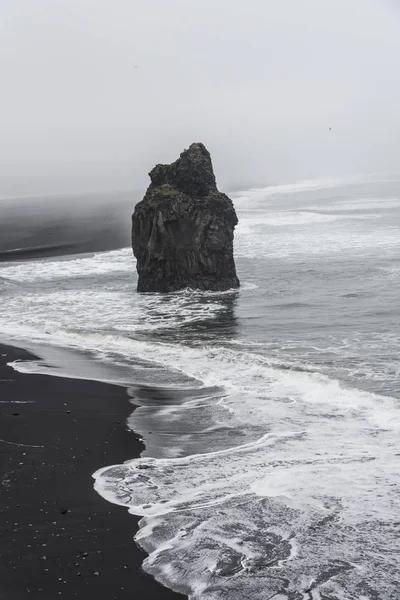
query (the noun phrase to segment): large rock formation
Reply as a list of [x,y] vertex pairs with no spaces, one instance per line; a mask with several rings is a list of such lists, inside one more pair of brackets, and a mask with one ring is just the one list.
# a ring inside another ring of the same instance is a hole
[[239,286],[233,255],[233,232],[238,220],[231,200],[217,189],[210,154],[203,144],[195,143],[182,153],[179,159],[169,165],[157,164],[150,173],[151,183],[142,201],[137,204],[132,219],[132,247],[137,260],[138,292],[169,292],[188,287],[203,290],[224,290]]

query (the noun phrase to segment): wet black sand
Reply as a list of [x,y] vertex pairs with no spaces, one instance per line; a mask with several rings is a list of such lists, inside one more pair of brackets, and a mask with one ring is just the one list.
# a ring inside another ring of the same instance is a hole
[[108,503],[94,491],[91,474],[100,467],[117,463],[139,455],[143,444],[126,428],[125,421],[132,409],[124,388],[97,382],[38,375],[21,374],[6,366],[6,362],[29,358],[27,351],[0,345],[0,600],[17,600],[26,598],[51,599],[58,597],[104,600],[149,599],[172,600],[184,597],[167,590],[140,570],[144,555],[133,542],[138,520],[123,508]]

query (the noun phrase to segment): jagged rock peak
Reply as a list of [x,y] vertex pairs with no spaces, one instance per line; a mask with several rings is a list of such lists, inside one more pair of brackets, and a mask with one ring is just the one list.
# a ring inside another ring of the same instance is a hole
[[232,201],[217,189],[210,154],[203,144],[195,143],[182,153],[179,159],[169,165],[158,164],[150,173],[151,182],[142,201],[137,204],[132,219],[132,248],[137,260],[138,292],[169,292],[185,288],[220,291],[239,286],[233,255],[233,233],[238,221]]
[[203,197],[208,195],[212,190],[216,190],[216,182],[211,159],[210,153],[202,143],[193,143],[189,148],[184,150],[176,161],[169,165],[159,164],[155,166],[149,174],[151,181],[154,186],[159,186],[167,184],[186,194]]

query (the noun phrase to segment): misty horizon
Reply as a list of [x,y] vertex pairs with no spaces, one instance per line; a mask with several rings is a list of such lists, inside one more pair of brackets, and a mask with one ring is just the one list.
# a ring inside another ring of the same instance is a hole
[[181,0],[117,1],[112,6],[105,0],[35,0],[22,0],[3,7],[1,29],[2,108],[0,115],[3,141],[0,157],[0,197],[126,189],[143,190],[148,186],[148,171],[158,162],[170,163],[192,142],[202,141],[210,151],[220,189],[254,187],[313,178],[351,175],[357,173],[400,173],[400,121],[398,115],[400,87],[396,76],[400,65],[400,15],[395,2],[370,0],[283,1],[278,4],[270,0],[230,1]]

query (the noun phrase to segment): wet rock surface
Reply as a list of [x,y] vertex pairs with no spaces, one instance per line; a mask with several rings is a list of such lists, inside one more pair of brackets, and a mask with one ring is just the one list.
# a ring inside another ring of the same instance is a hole
[[169,165],[157,165],[150,173],[151,183],[142,201],[137,204],[132,219],[132,248],[137,259],[138,281],[138,292],[169,292],[186,288],[221,291],[239,286],[233,255],[233,233],[238,220],[231,200],[217,189],[210,154],[203,144],[195,143],[182,153],[177,161]]

